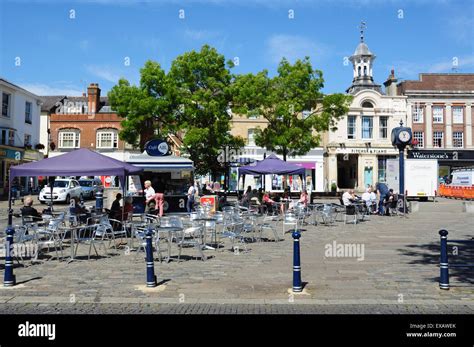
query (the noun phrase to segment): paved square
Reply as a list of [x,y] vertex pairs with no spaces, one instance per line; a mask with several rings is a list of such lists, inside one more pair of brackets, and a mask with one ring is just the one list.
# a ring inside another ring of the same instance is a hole
[[[253,243],[248,244],[249,251],[236,254],[230,251],[230,243],[226,243],[226,250],[204,252],[211,258],[204,262],[189,256],[198,256],[193,248],[183,250],[184,261],[155,262],[155,271],[160,285],[156,289],[144,290],[146,279],[144,255],[109,249],[110,257],[72,262],[50,260],[43,263],[14,268],[19,286],[0,289],[0,313],[49,313],[56,312],[79,313],[360,313],[474,313],[474,275],[472,269],[450,269],[451,290],[441,291],[438,286],[439,268],[439,230],[444,228],[449,231],[448,239],[471,239],[474,235],[474,215],[462,212],[462,202],[458,200],[438,199],[437,203],[429,202],[420,203],[420,209],[406,218],[372,216],[370,220],[355,225],[336,222],[334,226],[305,226],[301,239],[302,280],[306,283],[304,295],[291,295],[288,291],[292,284],[292,252],[293,242],[289,233],[285,234],[284,241]],[[329,246],[355,244],[363,251],[363,257],[327,257]],[[450,262],[472,262],[473,246],[458,245],[457,256],[451,255],[453,250],[450,245]],[[81,245],[78,252],[82,255],[87,254],[88,246]],[[282,226],[280,221],[276,226],[282,235]],[[65,255],[69,255],[69,249],[65,248]],[[2,229],[2,242],[4,234],[4,223]],[[177,249],[173,247],[173,254],[177,254]]]

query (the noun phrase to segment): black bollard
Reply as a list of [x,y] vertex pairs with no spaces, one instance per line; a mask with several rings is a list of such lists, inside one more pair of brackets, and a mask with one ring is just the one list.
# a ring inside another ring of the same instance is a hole
[[95,209],[96,207],[96,212],[101,213],[103,209],[103,193],[100,191],[98,191],[95,195],[96,200],[96,204]]
[[152,238],[153,232],[151,228],[152,227],[149,227],[146,233],[146,256],[147,278],[147,287],[156,287],[157,283],[156,276],[154,272],[154,261],[153,257]]
[[300,232],[299,231],[295,229],[292,234],[294,241],[293,274],[293,292],[301,292],[302,290],[301,272],[300,259],[300,247],[299,240],[301,236]]
[[15,231],[13,227],[9,225],[6,230],[7,237],[6,238],[6,243],[5,247],[6,247],[5,251],[6,251],[5,259],[4,282],[4,287],[8,287],[16,285],[16,278],[13,272],[13,260],[12,256],[13,246],[13,238]]
[[440,243],[440,279],[439,283],[440,289],[449,290],[449,275],[448,254],[448,250],[447,239],[448,231],[443,229],[438,232],[441,238]]

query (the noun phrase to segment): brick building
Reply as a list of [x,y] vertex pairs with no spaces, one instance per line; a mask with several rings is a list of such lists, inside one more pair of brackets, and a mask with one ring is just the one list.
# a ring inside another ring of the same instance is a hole
[[440,177],[448,175],[452,168],[462,166],[474,166],[474,141],[473,137],[474,123],[474,115],[472,105],[474,101],[474,73],[421,73],[418,80],[410,80],[402,82],[397,85],[397,93],[407,97],[408,119],[408,125],[412,127],[414,140],[414,149],[407,154],[409,158],[437,158],[440,165]]
[[121,118],[110,108],[107,97],[101,97],[98,84],[91,83],[87,89],[87,94],[80,97],[70,97],[66,96],[60,100],[56,101],[55,107],[49,116],[50,140],[51,155],[54,156],[55,152],[65,152],[80,148],[87,148],[103,152],[123,151],[126,147],[126,144],[120,140],[118,134],[121,129]]

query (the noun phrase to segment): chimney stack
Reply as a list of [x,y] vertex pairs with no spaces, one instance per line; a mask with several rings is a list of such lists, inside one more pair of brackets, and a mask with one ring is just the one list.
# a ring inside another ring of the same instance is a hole
[[88,97],[88,109],[90,113],[97,113],[98,110],[100,105],[100,89],[97,83],[91,83],[87,89]]
[[392,69],[390,74],[387,79],[384,83],[385,89],[385,94],[388,96],[396,96],[397,94],[397,87],[396,83],[398,80],[399,79],[395,78],[394,69]]

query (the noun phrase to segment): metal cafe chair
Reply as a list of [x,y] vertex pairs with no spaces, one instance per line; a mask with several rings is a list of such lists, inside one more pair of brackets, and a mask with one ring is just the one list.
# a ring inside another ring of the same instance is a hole
[[76,256],[79,244],[89,244],[88,259],[89,261],[93,247],[97,257],[99,256],[97,251],[96,244],[99,244],[99,247],[102,246],[106,255],[107,255],[107,249],[104,242],[108,241],[107,234],[106,226],[103,224],[96,224],[94,225],[88,225],[83,227],[78,230],[77,238],[76,240],[77,244],[74,252],[74,256]]
[[235,247],[235,241],[238,240],[243,246],[246,253],[248,250],[246,244],[246,236],[244,233],[244,222],[245,221],[233,218],[224,222],[225,231],[223,232],[222,237],[227,238],[231,240],[231,249],[235,252],[236,248]]
[[65,257],[64,256],[62,244],[64,240],[65,234],[60,232],[59,228],[63,222],[64,214],[62,218],[54,219],[50,220],[48,225],[44,227],[33,228],[36,235],[37,250],[34,261],[36,261],[38,257],[40,251],[46,247],[49,253],[50,247],[54,247],[57,259],[59,260],[58,250],[62,251],[61,252],[61,258]]
[[178,257],[178,261],[180,261],[182,253],[182,249],[186,247],[192,247],[196,249],[202,261],[206,261],[206,257],[203,252],[203,236],[204,228],[203,224],[199,222],[194,220],[190,220],[185,223],[184,224],[182,219],[178,218],[171,222],[172,226],[176,227],[175,238],[179,250]]
[[258,239],[261,243],[264,230],[270,231],[273,233],[274,241],[275,242],[280,241],[280,238],[278,234],[278,230],[277,225],[276,225],[279,219],[278,215],[275,215],[270,212],[272,211],[268,211],[260,220],[261,221],[257,221],[257,226],[259,233],[259,237]]

